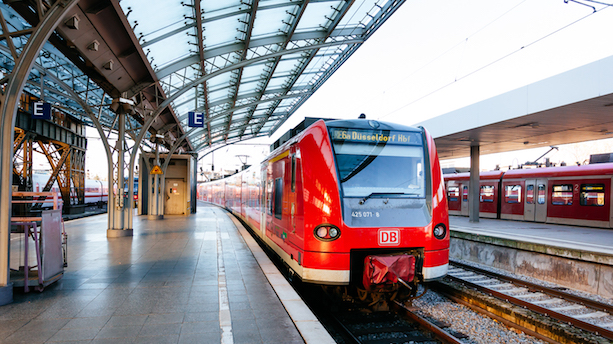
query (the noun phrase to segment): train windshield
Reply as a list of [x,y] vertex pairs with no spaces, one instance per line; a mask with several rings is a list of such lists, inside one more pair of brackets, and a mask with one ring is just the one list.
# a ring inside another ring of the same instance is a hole
[[421,132],[405,132],[397,131],[329,128],[334,150],[342,190],[345,197],[425,197],[424,149]]

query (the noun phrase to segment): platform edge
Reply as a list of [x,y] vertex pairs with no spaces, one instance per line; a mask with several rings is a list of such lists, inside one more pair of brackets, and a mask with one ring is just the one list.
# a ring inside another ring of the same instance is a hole
[[[287,287],[293,289],[289,283],[281,276],[280,272],[271,272],[267,267],[273,264],[253,238],[236,217],[231,214],[228,214],[239,231],[245,242],[254,255],[255,258],[270,284],[304,340],[307,344],[311,343],[315,344],[334,344],[336,342],[302,300],[297,301],[294,294],[290,292],[291,296],[286,299],[283,295],[287,293]],[[302,305],[296,305],[299,301]]]

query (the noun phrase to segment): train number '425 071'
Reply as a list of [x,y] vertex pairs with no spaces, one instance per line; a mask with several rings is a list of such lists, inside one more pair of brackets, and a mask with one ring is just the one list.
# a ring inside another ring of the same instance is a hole
[[352,211],[351,214],[352,217],[359,218],[376,217],[380,217],[380,216],[379,212],[363,211]]

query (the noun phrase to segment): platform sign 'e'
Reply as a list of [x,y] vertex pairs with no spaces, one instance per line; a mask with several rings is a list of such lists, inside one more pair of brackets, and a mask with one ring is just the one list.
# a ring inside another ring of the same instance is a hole
[[204,127],[204,113],[196,112],[188,112],[188,126],[191,127]]
[[400,243],[400,230],[398,229],[380,229],[378,232],[378,244],[381,246],[398,246]]
[[51,120],[51,105],[50,103],[38,102],[33,102],[32,117],[33,118],[49,120]]

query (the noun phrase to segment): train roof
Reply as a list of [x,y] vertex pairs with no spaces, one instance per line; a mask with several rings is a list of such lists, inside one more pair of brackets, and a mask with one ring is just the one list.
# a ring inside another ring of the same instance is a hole
[[559,177],[572,176],[608,175],[613,175],[613,163],[601,163],[599,164],[594,164],[578,166],[571,166],[551,167],[531,169],[510,170],[505,173],[504,179],[519,178]]
[[421,128],[414,127],[393,123],[374,120],[362,119],[345,119],[343,120],[335,120],[327,121],[326,124],[327,127],[345,128],[356,129],[363,129],[374,130],[372,129],[385,130],[408,131],[415,132],[421,132]]
[[[480,173],[480,180],[490,180],[494,179],[495,180],[500,179],[503,173],[502,171],[486,171]],[[444,180],[469,180],[470,178],[470,173],[468,172],[463,172],[465,173],[444,174],[443,176]]]
[[[578,166],[568,166],[525,169],[509,170],[504,173],[504,179],[523,178],[563,177],[570,176],[581,176],[604,175],[613,175],[613,163],[600,163],[598,164],[594,164]],[[488,171],[480,173],[480,180],[484,180],[499,179],[503,175],[503,171]],[[470,173],[464,173],[443,174],[444,180],[470,180]]]
[[289,130],[272,144],[270,146],[270,151],[271,153],[283,145],[320,120],[324,120],[327,127],[331,127],[355,129],[366,129],[370,130],[375,129],[420,132],[420,128],[393,123],[374,120],[362,119],[331,119],[323,118],[305,117],[305,119],[295,127]]

